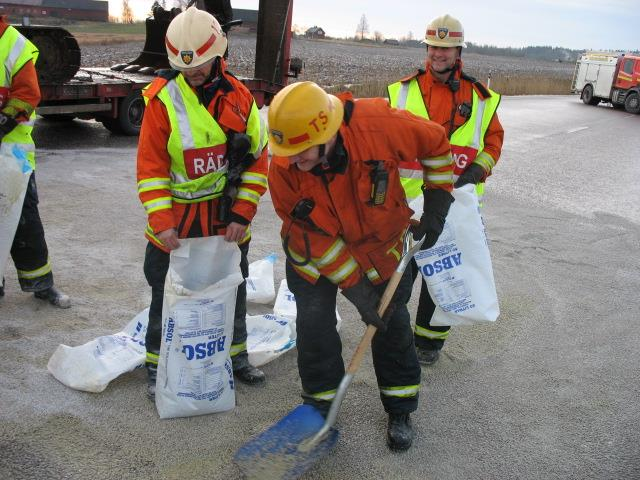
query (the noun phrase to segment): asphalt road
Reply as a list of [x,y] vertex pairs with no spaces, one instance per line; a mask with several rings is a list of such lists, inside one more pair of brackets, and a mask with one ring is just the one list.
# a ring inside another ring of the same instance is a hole
[[[490,242],[502,314],[495,325],[454,328],[437,365],[423,369],[420,408],[413,416],[417,436],[411,451],[391,454],[384,442],[386,419],[380,403],[369,355],[343,403],[338,422],[341,437],[335,450],[308,473],[307,479],[586,479],[640,479],[640,389],[639,374],[640,206],[639,117],[604,107],[586,107],[574,97],[505,97],[499,110],[506,132],[505,152],[488,184],[484,215]],[[140,370],[121,376],[99,395],[75,391],[57,382],[46,370],[47,361],[59,343],[76,346],[100,335],[116,332],[149,303],[149,292],[142,271],[145,217],[135,192],[135,139],[114,137],[96,123],[76,121],[65,126],[38,120],[35,137],[39,150],[38,182],[44,223],[57,284],[71,295],[75,306],[61,312],[20,292],[12,265],[8,266],[6,297],[0,300],[0,479],[182,479],[186,478],[237,479],[240,473],[230,460],[235,450],[251,436],[277,421],[300,401],[295,354],[291,352],[264,367],[269,380],[265,388],[237,387],[237,408],[229,413],[161,421],[145,395],[145,374]],[[276,283],[284,277],[284,266],[278,238],[279,223],[268,196],[263,198],[255,224],[250,261],[277,251]],[[345,358],[351,355],[363,330],[354,309],[340,298]]]

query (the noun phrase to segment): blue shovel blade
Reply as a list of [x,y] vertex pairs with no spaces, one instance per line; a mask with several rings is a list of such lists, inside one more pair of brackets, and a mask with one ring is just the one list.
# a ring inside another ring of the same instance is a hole
[[298,406],[277,423],[248,442],[239,449],[234,457],[234,461],[239,467],[247,479],[280,479],[284,480],[297,479],[320,459],[328,453],[337,442],[339,432],[332,428],[325,439],[309,451],[302,451],[298,448],[303,441],[313,436],[321,429],[325,422],[324,418],[317,409],[312,406],[303,404]]

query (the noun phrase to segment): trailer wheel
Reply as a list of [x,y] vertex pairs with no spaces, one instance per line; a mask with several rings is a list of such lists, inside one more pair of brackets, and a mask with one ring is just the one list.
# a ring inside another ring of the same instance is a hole
[[122,134],[130,136],[135,136],[139,134],[143,118],[145,105],[140,90],[136,90],[131,92],[121,100],[119,105],[117,123]]
[[600,101],[597,97],[594,97],[594,93],[593,88],[591,85],[587,85],[583,88],[582,95],[582,99],[583,103],[590,105],[597,105],[601,102]]
[[639,114],[640,112],[640,95],[636,92],[629,92],[626,97],[624,105],[625,109],[628,113]]

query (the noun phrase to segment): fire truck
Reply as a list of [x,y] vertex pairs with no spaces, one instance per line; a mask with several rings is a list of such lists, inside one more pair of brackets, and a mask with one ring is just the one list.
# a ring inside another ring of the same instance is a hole
[[640,114],[640,55],[603,52],[588,52],[580,56],[576,64],[572,85],[572,93],[580,93],[582,101],[589,105],[597,105],[602,102],[607,102],[617,109],[625,109],[628,113]]
[[[164,39],[169,23],[182,10],[178,7],[167,11],[158,5],[153,10],[153,16],[146,19],[146,35],[144,47],[135,60],[107,68],[80,68],[80,49],[77,41],[72,34],[62,27],[17,25],[18,30],[33,42],[41,52],[35,67],[38,73],[42,99],[36,111],[40,115],[51,120],[96,119],[114,134],[137,135],[140,129],[145,107],[141,93],[142,88],[151,81],[158,70],[169,68]],[[286,85],[290,77],[297,77],[303,66],[302,60],[290,57],[292,7],[294,0],[267,0],[260,0],[259,7],[254,78],[239,78],[254,95],[258,107],[269,104],[273,96]],[[222,26],[224,31],[243,22],[234,20]],[[191,0],[188,5],[194,4],[196,0]]]

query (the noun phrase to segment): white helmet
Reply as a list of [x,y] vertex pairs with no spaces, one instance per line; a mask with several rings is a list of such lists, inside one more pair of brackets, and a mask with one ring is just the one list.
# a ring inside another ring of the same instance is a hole
[[466,47],[464,40],[464,30],[460,21],[450,15],[446,14],[433,20],[427,26],[424,42],[428,45],[440,47]]
[[183,70],[197,67],[211,60],[215,57],[223,57],[227,47],[227,39],[215,17],[207,12],[192,6],[185,11],[177,15],[171,22],[167,30],[165,41],[169,63],[175,70]]

